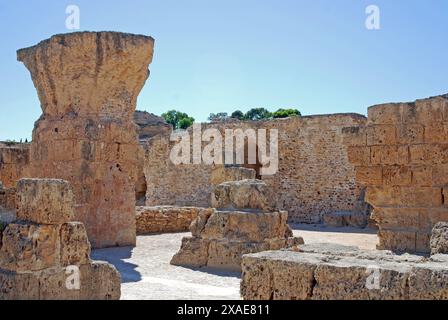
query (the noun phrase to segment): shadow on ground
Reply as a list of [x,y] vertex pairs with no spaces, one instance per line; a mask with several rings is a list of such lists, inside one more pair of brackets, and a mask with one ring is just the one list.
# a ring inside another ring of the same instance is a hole
[[222,270],[215,268],[207,267],[203,267],[199,268],[186,266],[178,266],[176,267],[188,269],[192,271],[198,272],[202,272],[208,274],[222,277],[233,278],[241,279],[241,272],[235,271],[230,271]]
[[142,280],[142,275],[135,269],[139,266],[124,260],[132,258],[133,247],[119,247],[115,248],[98,249],[92,250],[91,259],[96,260],[106,261],[111,264],[114,265],[121,275],[121,283],[136,282]]

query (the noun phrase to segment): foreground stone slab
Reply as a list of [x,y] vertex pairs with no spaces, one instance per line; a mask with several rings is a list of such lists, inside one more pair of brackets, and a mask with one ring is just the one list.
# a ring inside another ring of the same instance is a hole
[[17,219],[42,224],[62,224],[73,220],[74,216],[73,194],[71,186],[67,181],[54,179],[20,179],[17,184],[17,194],[16,199],[17,215]]
[[85,224],[90,241],[94,248],[116,246],[135,245],[136,238],[135,217],[135,182],[137,178],[139,148],[137,130],[133,120],[137,97],[149,75],[148,67],[152,60],[153,55],[154,39],[148,36],[111,32],[77,32],[68,34],[56,35],[32,47],[22,49],[17,52],[17,57],[29,70],[38,94],[43,114],[36,123],[33,132],[28,173],[28,177],[53,178],[63,179],[72,183],[77,211],[74,219]]
[[251,300],[269,299],[280,300],[319,300],[323,299],[336,300],[397,300],[420,299],[448,299],[448,257],[441,255],[437,255],[429,259],[423,257],[406,254],[402,255],[396,255],[389,251],[365,251],[357,248],[327,244],[300,245],[296,250],[267,251],[243,256],[242,269],[241,293],[244,299]]
[[171,259],[171,264],[190,267],[209,267],[219,269],[235,271],[241,271],[241,258],[243,254],[269,250],[276,250],[304,243],[302,238],[293,238],[291,229],[287,226],[287,213],[283,211],[277,212],[243,211],[221,211],[211,209],[201,211],[190,227],[193,237],[184,237],[179,252]]
[[434,227],[432,231],[431,240],[430,239],[431,253],[432,255],[437,254],[448,254],[448,222],[438,222]]
[[165,233],[184,232],[188,231],[193,220],[197,218],[198,214],[203,210],[207,210],[207,209],[195,207],[158,206],[152,207],[138,206],[140,207],[136,207],[136,220],[137,234],[140,235],[154,233]]
[[224,182],[216,186],[211,198],[211,203],[212,207],[220,209],[256,209],[268,211],[268,210],[272,210],[273,207],[270,201],[269,191],[266,183],[260,180],[255,180],[247,179],[245,180]]
[[112,265],[102,262],[93,262],[93,263],[80,266],[75,272],[79,273],[79,286],[75,286],[71,281],[70,275],[73,275],[73,269],[63,268],[54,268],[32,273],[20,273],[0,271],[0,300],[118,300],[120,297],[120,274]]

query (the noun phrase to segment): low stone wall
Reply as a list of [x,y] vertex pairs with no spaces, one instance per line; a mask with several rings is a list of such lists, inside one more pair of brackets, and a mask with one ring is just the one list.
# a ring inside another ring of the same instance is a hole
[[250,300],[371,300],[448,299],[448,255],[434,255],[430,259],[419,256],[407,255],[395,255],[388,251],[364,251],[357,248],[326,244],[302,245],[298,251],[268,251],[243,256],[242,271],[241,293],[244,299]]
[[150,207],[140,206],[136,208],[136,222],[137,234],[141,235],[153,233],[164,233],[187,232],[193,220],[197,218],[198,214],[202,209],[197,207],[185,207],[163,206],[158,206]]
[[[297,222],[316,223],[321,222],[323,214],[336,211],[364,211],[364,203],[362,188],[356,184],[354,166],[348,161],[346,146],[343,142],[342,128],[365,125],[366,120],[365,116],[354,114],[332,114],[263,121],[240,121],[202,124],[202,129],[213,128],[225,133],[226,129],[264,129],[269,130],[274,129],[278,130],[279,171],[272,176],[259,176],[273,191],[272,199],[277,209],[289,211],[289,222]],[[170,152],[175,144],[168,136],[159,135],[147,142],[144,170],[147,183],[146,205],[210,206],[210,196],[215,185],[228,180],[220,178],[218,166],[202,164],[188,164],[174,165],[170,160]],[[253,180],[253,175],[245,177]]]

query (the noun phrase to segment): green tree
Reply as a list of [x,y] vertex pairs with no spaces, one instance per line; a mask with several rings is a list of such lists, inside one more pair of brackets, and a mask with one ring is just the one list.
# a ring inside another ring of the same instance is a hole
[[220,112],[215,114],[213,113],[212,112],[208,118],[209,121],[224,121],[228,119],[229,118],[228,113],[224,112]]
[[246,121],[247,120],[258,121],[258,120],[267,119],[271,117],[271,114],[267,109],[263,108],[254,108],[252,109],[251,109],[246,113],[244,117]]
[[172,125],[174,129],[185,129],[192,125],[194,123],[195,119],[189,116],[185,113],[175,110],[171,110],[161,115],[165,120],[168,123]]
[[279,109],[273,113],[272,112],[272,117],[275,118],[286,118],[290,117],[301,116],[301,112],[296,109],[283,109],[281,108]]
[[178,129],[186,129],[193,125],[195,119],[191,117],[185,117],[180,120],[178,124]]
[[231,115],[231,118],[241,120],[245,119],[244,118],[244,113],[242,111],[238,110],[234,111]]

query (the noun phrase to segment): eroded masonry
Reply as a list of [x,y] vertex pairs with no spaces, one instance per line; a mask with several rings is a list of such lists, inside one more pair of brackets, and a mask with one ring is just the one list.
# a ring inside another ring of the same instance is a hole
[[[202,124],[202,129],[214,129],[223,135],[228,130],[278,130],[278,171],[271,175],[263,174],[263,163],[258,157],[254,162],[235,165],[211,164],[174,164],[169,156],[174,144],[171,127],[162,118],[143,112],[135,112],[137,97],[149,75],[148,67],[152,60],[154,41],[151,37],[111,32],[83,32],[55,36],[32,47],[18,51],[18,58],[29,70],[40,99],[43,114],[35,124],[32,142],[23,144],[0,143],[0,299],[117,299],[120,295],[120,276],[112,265],[90,261],[90,248],[136,245],[136,235],[191,231],[191,236],[185,237],[171,261],[174,265],[197,268],[206,267],[242,272],[241,293],[244,299],[448,299],[448,95],[419,100],[415,102],[378,105],[368,109],[368,118],[357,114],[334,114],[259,121],[228,121]],[[378,228],[379,243],[377,252],[329,244],[304,244],[302,237],[294,237],[288,224],[293,222]],[[73,291],[64,285],[68,266],[80,269],[83,287]],[[368,281],[371,270],[380,270],[381,281],[371,286]],[[250,146],[246,136],[241,147],[246,153]]]
[[31,177],[58,178],[70,181],[74,190],[76,206],[76,219],[85,224],[91,242],[94,247],[102,247],[135,244],[135,214],[134,187],[137,176],[137,165],[138,141],[136,128],[133,119],[137,96],[149,75],[148,66],[152,61],[154,40],[150,37],[108,32],[94,33],[85,32],[54,36],[33,47],[18,51],[18,60],[23,62],[29,70],[40,99],[43,114],[36,123],[33,132],[33,141],[30,148],[29,163],[25,175]]

